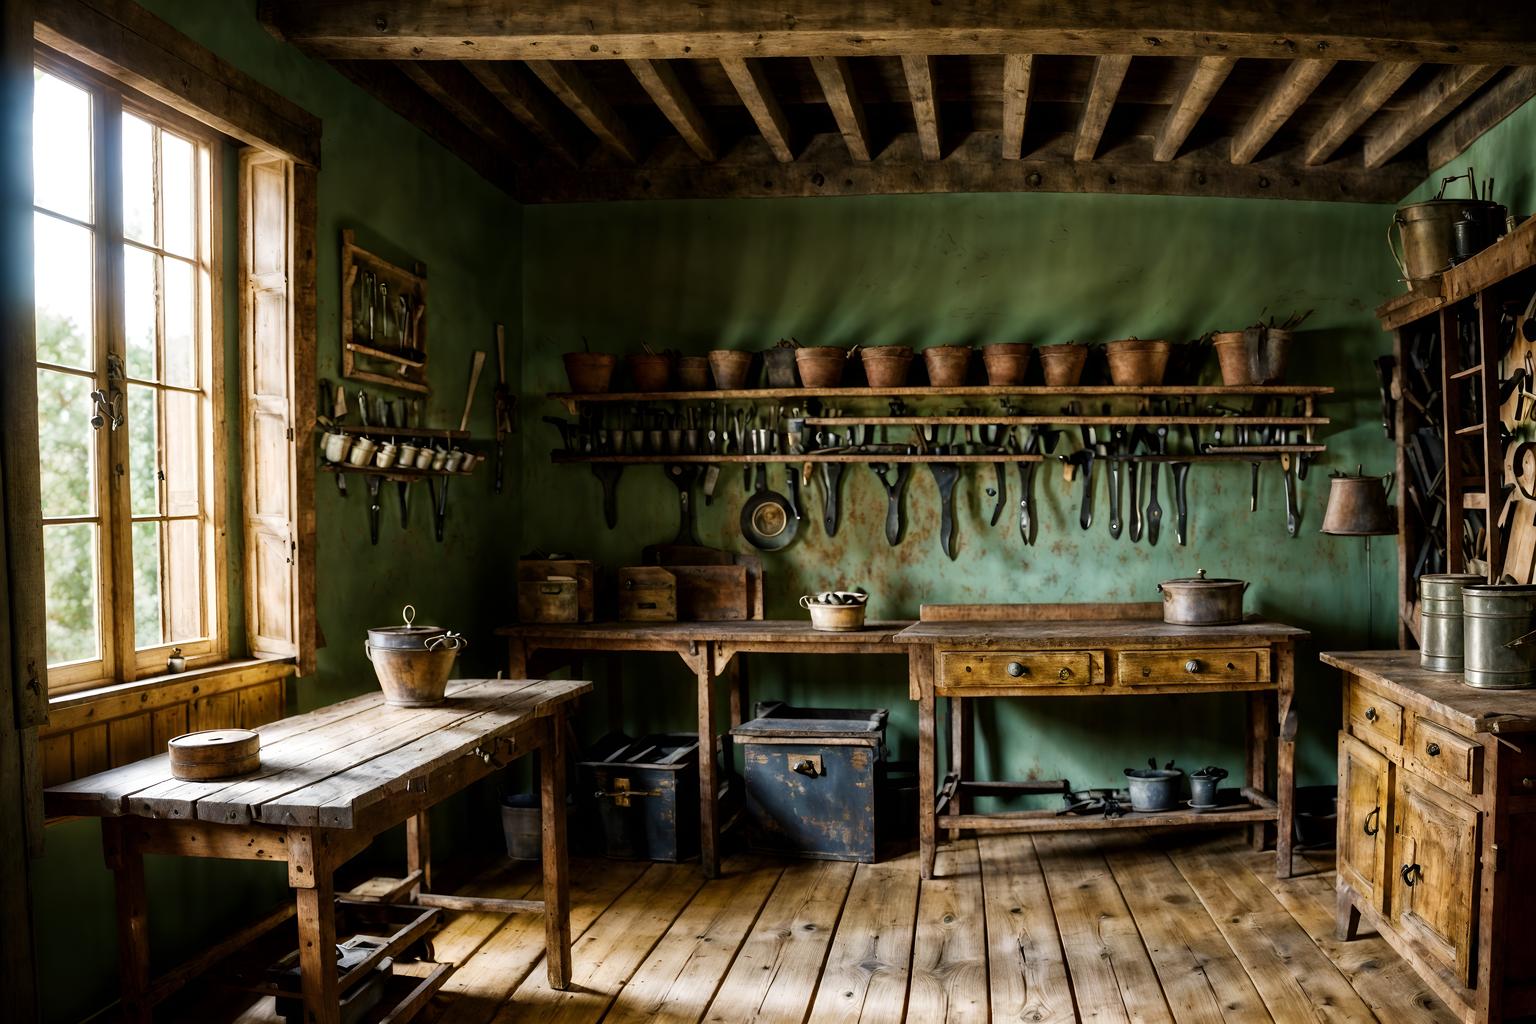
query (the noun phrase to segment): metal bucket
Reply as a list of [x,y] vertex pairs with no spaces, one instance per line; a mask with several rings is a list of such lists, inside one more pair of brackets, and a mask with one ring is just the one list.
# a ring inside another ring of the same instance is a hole
[[1421,577],[1419,588],[1421,623],[1421,667],[1440,672],[1461,672],[1463,668],[1464,635],[1462,590],[1464,586],[1486,584],[1485,577],[1473,574],[1432,574]]
[[1159,812],[1173,809],[1177,804],[1184,772],[1175,768],[1159,769],[1151,767],[1143,769],[1125,769],[1124,774],[1127,779],[1132,809],[1139,812]]
[[[1470,211],[1472,218],[1482,220],[1489,218],[1489,209],[1498,205],[1488,201],[1469,199],[1436,199],[1403,206],[1396,211],[1388,232],[1388,242],[1403,279],[1410,284],[1436,276],[1451,266],[1454,253],[1454,224]],[[1401,240],[1401,253],[1393,236],[1394,229]]]
[[467,646],[467,640],[461,635],[436,626],[414,626],[415,608],[407,604],[403,612],[404,626],[369,628],[364,653],[373,665],[387,703],[393,706],[412,707],[432,706],[443,702],[448,678],[458,651]]
[[1536,643],[1510,644],[1531,632],[1536,619],[1536,585],[1483,585],[1465,586],[1462,591],[1464,626],[1464,676],[1467,683],[1475,687],[1501,689],[1525,688],[1536,684]]

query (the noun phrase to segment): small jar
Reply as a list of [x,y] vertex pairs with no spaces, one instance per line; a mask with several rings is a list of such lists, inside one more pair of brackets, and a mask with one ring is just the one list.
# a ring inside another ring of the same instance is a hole
[[464,458],[464,454],[461,450],[454,449],[446,453],[443,467],[443,471],[447,473],[458,473]]
[[324,435],[323,446],[323,455],[330,462],[339,464],[346,462],[349,453],[352,446],[352,439],[351,435],[339,432],[331,432]]
[[449,456],[448,451],[439,449],[433,455],[430,467],[434,472],[445,472]]
[[394,466],[397,456],[397,448],[395,444],[386,442],[380,445],[374,454],[374,463],[377,468],[384,469],[389,469]]
[[415,466],[419,469],[430,469],[432,465],[434,457],[434,450],[429,446],[423,445],[418,448]]
[[463,452],[464,457],[460,465],[459,470],[462,474],[467,474],[471,472],[477,467],[483,456],[473,452]]
[[414,467],[417,451],[416,446],[407,442],[402,442],[397,445],[396,463],[399,467],[409,469]]
[[364,467],[368,465],[377,447],[374,441],[365,437],[359,437],[354,442],[348,457],[349,464],[358,467]]

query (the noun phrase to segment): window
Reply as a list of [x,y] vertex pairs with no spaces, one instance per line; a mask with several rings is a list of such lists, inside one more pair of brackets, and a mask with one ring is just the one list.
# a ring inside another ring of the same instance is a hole
[[192,664],[223,659],[228,651],[223,594],[221,368],[216,336],[212,137],[178,116],[61,62],[42,60],[34,72],[34,204],[37,358],[49,683],[53,693],[163,673],[175,648]]

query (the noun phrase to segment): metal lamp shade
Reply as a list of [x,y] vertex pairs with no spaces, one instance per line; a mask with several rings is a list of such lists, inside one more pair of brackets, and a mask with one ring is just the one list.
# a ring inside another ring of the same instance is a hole
[[1395,534],[1397,530],[1397,519],[1395,511],[1388,503],[1388,490],[1392,479],[1390,474],[1384,477],[1357,474],[1335,474],[1330,477],[1330,492],[1322,526],[1320,532],[1324,534],[1351,536],[1374,536]]

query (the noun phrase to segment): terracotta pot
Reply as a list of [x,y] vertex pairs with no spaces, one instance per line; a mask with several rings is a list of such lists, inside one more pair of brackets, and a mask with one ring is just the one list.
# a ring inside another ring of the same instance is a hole
[[930,385],[936,387],[957,387],[965,384],[972,354],[971,346],[951,345],[929,347],[923,351],[923,355],[929,378]]
[[745,388],[754,353],[736,350],[717,349],[710,352],[708,357],[716,388],[723,391]]
[[707,356],[678,356],[675,366],[676,374],[679,389],[687,391],[696,391],[707,390],[710,386],[710,363]]
[[1154,386],[1162,383],[1167,365],[1170,349],[1169,343],[1162,340],[1144,340],[1133,338],[1105,343],[1112,381],[1117,386]]
[[799,386],[796,372],[797,360],[795,354],[798,348],[780,345],[764,350],[763,355],[768,386],[772,388],[793,388]]
[[1218,358],[1223,384],[1227,386],[1247,386],[1253,383],[1246,347],[1244,343],[1244,332],[1240,331],[1215,332],[1212,338],[1212,344]]
[[641,392],[661,392],[669,389],[672,375],[673,357],[667,354],[643,352],[625,356],[627,368],[635,390]]
[[1046,385],[1056,387],[1072,387],[1080,383],[1088,352],[1087,346],[1079,343],[1068,343],[1043,346],[1037,350],[1043,369]]
[[562,355],[571,390],[576,393],[590,394],[608,392],[617,357],[609,353],[572,352]]
[[1228,386],[1246,386],[1279,384],[1283,382],[1288,365],[1293,332],[1270,329],[1256,335],[1253,348],[1249,346],[1247,331],[1216,332],[1211,339],[1217,354],[1224,384]]
[[913,357],[912,348],[905,346],[874,346],[861,349],[861,356],[869,387],[899,387],[905,385],[909,366]]
[[1024,383],[1033,347],[1031,343],[1001,343],[983,346],[982,353],[989,384],[995,386],[1016,386]]
[[836,387],[841,383],[844,370],[848,360],[848,350],[839,347],[828,346],[824,347],[801,347],[794,352],[802,386],[808,388],[827,388]]

